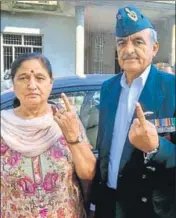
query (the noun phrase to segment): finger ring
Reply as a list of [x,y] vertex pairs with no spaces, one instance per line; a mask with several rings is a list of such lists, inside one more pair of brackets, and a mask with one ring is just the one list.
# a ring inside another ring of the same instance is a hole
[[62,114],[64,114],[66,110],[64,109],[60,109],[59,113],[60,112]]

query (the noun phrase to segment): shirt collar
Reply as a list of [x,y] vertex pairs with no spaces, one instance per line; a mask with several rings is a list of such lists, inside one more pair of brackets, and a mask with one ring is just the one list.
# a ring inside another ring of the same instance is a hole
[[[145,84],[148,77],[149,73],[151,69],[151,65],[149,65],[141,75],[135,79],[134,80],[132,84],[136,81],[141,81],[142,83],[143,88]],[[122,87],[126,89],[130,87],[129,86],[126,82],[126,77],[124,72],[123,75],[122,75],[120,83]]]

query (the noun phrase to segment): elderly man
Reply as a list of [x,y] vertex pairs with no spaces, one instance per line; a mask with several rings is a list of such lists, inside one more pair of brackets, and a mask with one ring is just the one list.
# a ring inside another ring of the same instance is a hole
[[99,154],[96,177],[94,184],[94,202],[96,206],[96,218],[175,218],[175,160],[176,156],[175,135],[175,92],[175,76],[164,73],[156,69],[152,62],[158,51],[159,45],[157,41],[157,34],[149,20],[135,7],[130,6],[119,9],[117,14],[116,33],[116,39],[119,63],[124,72],[115,76],[103,84],[101,92],[99,129],[97,143]]

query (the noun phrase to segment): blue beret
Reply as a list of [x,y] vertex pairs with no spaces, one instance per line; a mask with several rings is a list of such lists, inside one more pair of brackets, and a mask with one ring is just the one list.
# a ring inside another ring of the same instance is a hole
[[135,33],[141,31],[145,29],[150,28],[154,29],[154,28],[148,18],[143,15],[140,11],[140,10],[133,6],[128,6],[119,9],[116,16],[116,36],[119,37],[126,37]]

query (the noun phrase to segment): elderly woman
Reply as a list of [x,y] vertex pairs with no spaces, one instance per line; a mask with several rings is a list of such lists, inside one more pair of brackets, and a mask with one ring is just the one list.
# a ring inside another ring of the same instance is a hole
[[1,205],[1,217],[6,218],[66,218],[81,218],[86,217],[79,185],[78,178],[92,180],[94,174],[96,161],[90,146],[83,135],[80,127],[80,123],[75,113],[71,111],[71,107],[67,98],[63,93],[62,96],[66,109],[56,109],[47,102],[49,96],[52,88],[53,82],[51,66],[48,60],[43,55],[33,53],[31,54],[26,54],[20,57],[12,63],[11,73],[15,94],[19,100],[20,104],[17,108],[4,111],[1,112]]

